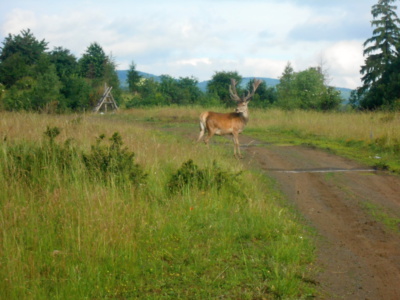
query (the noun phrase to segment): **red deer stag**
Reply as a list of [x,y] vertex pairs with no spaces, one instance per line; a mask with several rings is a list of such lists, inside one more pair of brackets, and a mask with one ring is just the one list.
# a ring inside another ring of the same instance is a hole
[[248,91],[247,96],[239,97],[236,90],[236,85],[237,83],[235,79],[231,79],[231,84],[229,87],[230,96],[233,101],[237,102],[237,106],[234,113],[218,113],[209,111],[203,112],[200,116],[200,133],[197,141],[199,142],[203,137],[206,130],[208,131],[208,134],[203,141],[208,145],[210,138],[214,135],[227,135],[231,134],[233,136],[234,148],[234,153],[235,157],[243,158],[240,151],[239,139],[238,136],[243,130],[249,119],[248,105],[256,90],[262,81],[258,79],[253,81],[252,92]]

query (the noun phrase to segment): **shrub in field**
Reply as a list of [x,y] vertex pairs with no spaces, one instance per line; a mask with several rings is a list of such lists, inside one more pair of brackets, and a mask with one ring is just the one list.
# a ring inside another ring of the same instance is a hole
[[127,149],[122,147],[123,143],[122,138],[117,132],[110,138],[111,144],[107,146],[100,144],[105,137],[104,134],[98,138],[96,144],[92,145],[90,153],[84,153],[71,145],[71,140],[67,140],[64,144],[59,144],[54,141],[61,131],[58,127],[48,127],[43,134],[49,138],[49,142],[42,145],[30,144],[21,144],[7,147],[6,154],[7,156],[5,169],[9,178],[16,178],[24,180],[29,184],[36,182],[40,182],[40,178],[45,177],[51,180],[64,173],[73,176],[83,164],[84,168],[78,171],[87,173],[90,179],[108,182],[112,181],[116,183],[131,183],[138,184],[143,183],[147,175],[142,168],[134,162],[135,154]]
[[[54,142],[55,139],[61,131],[59,127],[47,128],[43,134],[49,138],[49,142],[46,142],[41,145],[25,143],[14,145],[7,145],[4,152],[7,157],[4,170],[7,172],[7,178],[19,179],[31,184],[39,181],[48,174],[56,172],[60,174],[71,169],[73,160],[74,162],[77,157],[79,159],[77,150],[71,146],[71,140],[67,140],[64,144],[58,144]],[[52,178],[51,174],[48,178]]]
[[45,132],[44,133],[49,139],[51,144],[52,143],[53,143],[55,138],[59,135],[61,131],[60,128],[56,127],[52,127],[47,126],[47,128]]
[[137,184],[143,183],[147,175],[139,165],[134,162],[135,154],[127,149],[122,147],[123,143],[122,138],[118,132],[115,132],[110,139],[111,143],[109,146],[102,145],[102,141],[105,139],[105,135],[101,135],[97,140],[96,144],[91,147],[91,152],[87,154],[83,154],[83,161],[91,177],[95,179],[100,179],[105,181],[114,180],[119,183],[130,182]]
[[196,188],[203,191],[215,188],[219,190],[225,187],[231,189],[237,190],[239,193],[238,178],[242,172],[235,173],[231,173],[221,170],[214,161],[212,168],[200,169],[191,159],[181,165],[181,167],[171,177],[167,184],[168,191],[172,193],[182,192],[187,189]]

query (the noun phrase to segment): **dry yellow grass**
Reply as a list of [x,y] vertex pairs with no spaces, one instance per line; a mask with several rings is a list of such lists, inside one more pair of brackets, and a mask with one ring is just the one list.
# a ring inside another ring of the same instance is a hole
[[394,113],[374,112],[352,113],[340,113],[332,112],[324,113],[312,111],[284,111],[283,110],[255,110],[251,112],[251,120],[249,124],[249,128],[260,129],[265,129],[269,127],[277,127],[289,130],[297,130],[303,132],[336,140],[349,140],[369,142],[379,139],[384,140],[388,145],[400,142],[400,113]]

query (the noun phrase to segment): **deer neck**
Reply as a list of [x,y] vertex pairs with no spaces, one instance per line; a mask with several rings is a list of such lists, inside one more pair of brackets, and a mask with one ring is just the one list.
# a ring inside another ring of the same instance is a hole
[[239,113],[240,119],[241,117],[244,121],[246,125],[249,119],[249,113],[247,108],[245,109],[240,109],[242,110],[236,109],[235,111],[238,115]]
[[246,125],[249,119],[249,114],[247,109],[246,111],[242,113],[243,118],[245,122]]

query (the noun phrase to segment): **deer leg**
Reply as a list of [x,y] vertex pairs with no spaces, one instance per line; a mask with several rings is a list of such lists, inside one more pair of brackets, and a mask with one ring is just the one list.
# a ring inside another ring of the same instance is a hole
[[215,133],[214,131],[210,130],[208,130],[208,134],[206,138],[204,140],[205,143],[208,147],[208,143],[209,141]]
[[243,158],[243,157],[240,150],[240,145],[238,135],[238,133],[233,133],[234,149],[234,154],[236,158]]
[[199,135],[199,136],[197,140],[197,142],[200,142],[204,135],[205,132],[202,128]]

